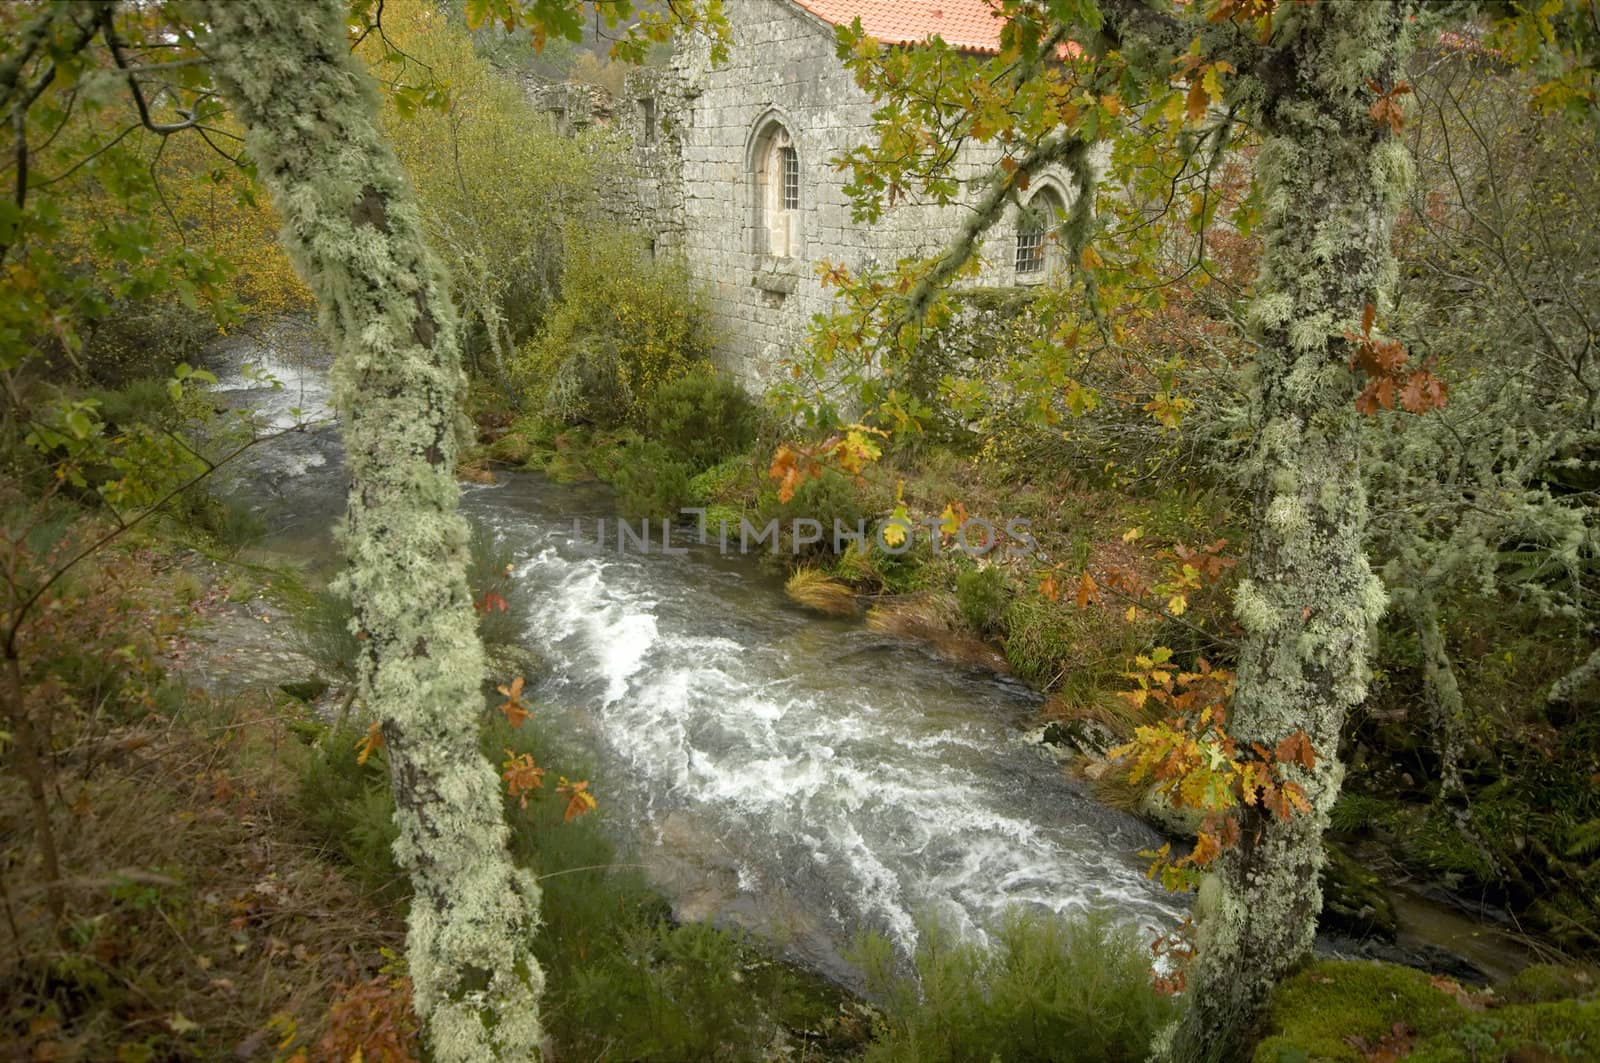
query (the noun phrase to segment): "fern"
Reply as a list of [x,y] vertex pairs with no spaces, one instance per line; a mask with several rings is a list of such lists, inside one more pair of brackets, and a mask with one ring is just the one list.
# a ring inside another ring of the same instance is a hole
[[1568,844],[1565,851],[1566,857],[1579,859],[1592,857],[1600,853],[1600,818],[1595,818],[1573,828],[1568,833]]

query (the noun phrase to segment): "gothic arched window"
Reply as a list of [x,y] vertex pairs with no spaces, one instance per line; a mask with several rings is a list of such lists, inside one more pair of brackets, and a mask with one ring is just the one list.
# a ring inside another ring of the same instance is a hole
[[1019,279],[1040,279],[1055,265],[1056,253],[1055,235],[1064,209],[1064,202],[1053,189],[1045,188],[1036,193],[1019,215],[1016,232],[1015,269]]
[[796,257],[800,250],[800,230],[801,180],[800,160],[788,130],[782,123],[773,119],[762,128],[755,141],[752,162],[754,170],[755,248],[757,252],[781,258]]

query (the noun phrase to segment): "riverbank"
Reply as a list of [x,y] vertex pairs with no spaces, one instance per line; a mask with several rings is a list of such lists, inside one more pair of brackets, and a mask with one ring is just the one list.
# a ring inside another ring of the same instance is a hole
[[[830,471],[802,483],[793,499],[782,500],[757,447],[683,479],[679,492],[647,497],[704,509],[707,525],[760,529],[777,520],[776,550],[759,543],[755,551],[789,582],[790,596],[819,615],[860,619],[875,633],[926,649],[956,665],[1012,676],[1044,695],[1026,730],[1055,755],[1075,786],[1113,807],[1136,813],[1181,844],[1193,828],[1142,790],[1128,787],[1105,755],[1151,717],[1127,701],[1129,660],[1160,645],[1185,662],[1202,657],[1226,664],[1232,653],[1231,585],[1240,548],[1236,506],[1220,486],[1157,487],[1158,479],[1046,472],[1061,466],[1023,448],[1007,456],[1001,446],[966,455],[945,445],[889,454],[854,478]],[[1374,698],[1352,718],[1342,754],[1352,763],[1330,837],[1323,930],[1330,945],[1484,982],[1536,959],[1577,960],[1590,954],[1583,883],[1596,873],[1580,851],[1550,865],[1565,884],[1554,899],[1534,897],[1516,882],[1511,848],[1484,855],[1483,840],[1456,826],[1470,820],[1440,803],[1419,696],[1422,667],[1385,642]],[[567,427],[479,408],[483,439],[474,467],[480,480],[497,468],[536,469],[559,480],[601,479],[627,490],[653,458],[636,434]],[[1468,802],[1480,802],[1488,822],[1522,806],[1544,853],[1571,842],[1549,810],[1571,799],[1579,815],[1589,784],[1508,791],[1504,783],[1518,742],[1560,743],[1580,760],[1593,758],[1580,720],[1553,730],[1541,719],[1521,722],[1502,711],[1484,736],[1478,763],[1503,767],[1468,777]],[[904,552],[793,543],[796,518],[872,529],[897,514],[914,530]],[[980,517],[995,529],[1022,518],[1031,541],[1025,556],[968,558],[958,548],[955,517]],[[1393,858],[1367,862],[1359,855],[1375,846]],[[1463,939],[1459,920],[1476,922],[1479,935]]]

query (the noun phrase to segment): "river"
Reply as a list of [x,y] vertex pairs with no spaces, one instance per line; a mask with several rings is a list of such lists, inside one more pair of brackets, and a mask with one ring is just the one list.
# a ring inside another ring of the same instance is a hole
[[[1182,916],[1182,903],[1145,880],[1137,853],[1161,842],[1141,821],[1095,803],[1024,739],[1022,726],[1037,707],[1039,696],[1014,683],[941,660],[918,645],[869,631],[858,622],[815,617],[789,602],[776,575],[750,558],[720,555],[715,544],[672,554],[617,550],[614,534],[599,544],[594,521],[613,516],[609,491],[601,485],[557,485],[533,474],[511,474],[495,485],[464,487],[464,511],[498,538],[515,559],[513,592],[529,604],[526,639],[551,665],[534,696],[593,756],[609,822],[683,916],[735,922],[776,937],[802,959],[833,975],[849,978],[841,948],[861,928],[877,929],[907,950],[915,945],[918,916],[932,915],[975,939],[1011,905],[1023,904],[1064,912],[1103,908],[1142,927],[1170,929]],[[332,518],[343,508],[344,477],[337,433],[325,423],[258,446],[234,474],[235,488],[268,524],[270,547],[328,559]],[[306,328],[286,321],[254,336],[238,335],[221,344],[212,363],[222,393],[279,427],[327,417],[326,356]],[[240,371],[248,363],[263,367],[284,383],[280,391],[262,387]]]

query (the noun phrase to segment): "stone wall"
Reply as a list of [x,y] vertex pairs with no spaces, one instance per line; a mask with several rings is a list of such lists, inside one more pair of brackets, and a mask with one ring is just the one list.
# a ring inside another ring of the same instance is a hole
[[[785,0],[727,0],[732,39],[729,62],[713,68],[703,47],[679,47],[670,68],[632,71],[621,99],[599,99],[584,86],[530,87],[530,99],[573,129],[597,125],[631,141],[632,171],[605,193],[615,215],[652,235],[658,250],[683,252],[693,279],[711,297],[720,359],[748,385],[758,388],[775,378],[781,362],[802,339],[813,316],[830,310],[832,297],[818,279],[818,266],[826,260],[855,269],[940,252],[953,238],[965,208],[904,201],[871,226],[852,222],[844,175],[829,161],[870,138],[872,105],[835,56],[834,28]],[[782,258],[764,253],[760,239],[755,140],[772,121],[782,123],[799,158],[800,185],[792,254]],[[984,246],[982,274],[970,283],[990,287],[1036,282],[1045,274],[1018,274],[1015,268],[1015,210],[991,232]],[[995,155],[970,150],[960,162],[963,180],[991,173]],[[1068,203],[1071,186],[1064,173],[1045,174],[1034,187],[1051,186]]]

